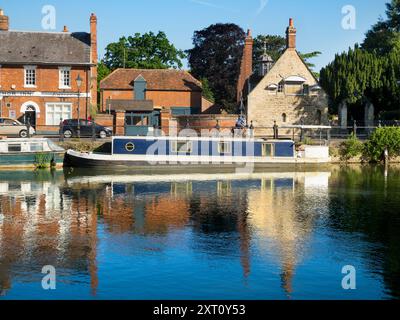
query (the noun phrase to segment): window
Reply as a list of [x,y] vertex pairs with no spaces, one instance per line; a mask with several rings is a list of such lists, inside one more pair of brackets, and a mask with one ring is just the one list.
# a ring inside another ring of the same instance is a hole
[[33,152],[39,152],[44,150],[43,145],[44,144],[37,143],[33,143],[31,144],[30,145],[30,151]]
[[303,95],[303,85],[299,83],[292,83],[288,84],[288,82],[285,87],[285,93],[288,95]]
[[280,82],[278,85],[278,93],[283,93],[284,91],[284,83]]
[[130,142],[125,145],[125,149],[129,152],[133,152],[135,149],[135,145],[131,142]]
[[11,152],[21,152],[21,144],[9,144],[8,147],[8,151]]
[[25,87],[35,87],[36,85],[36,66],[25,66],[24,71],[25,72],[24,79],[24,83]]
[[303,94],[305,95],[309,95],[310,93],[310,88],[308,84],[304,84],[303,87]]
[[273,157],[274,155],[274,145],[270,143],[265,143],[263,144],[262,145],[262,157]]
[[317,110],[316,119],[317,117],[317,125],[321,125],[322,123],[322,114],[321,110]]
[[282,115],[282,122],[285,123],[287,122],[287,116],[284,112]]
[[71,68],[67,67],[63,67],[59,68],[59,87],[62,89],[70,89],[71,87]]
[[72,104],[68,103],[47,103],[46,106],[46,125],[51,125],[58,126],[60,123],[61,119],[65,120],[66,119],[71,119],[72,117]]
[[172,153],[192,153],[192,142],[190,141],[174,141],[172,142],[171,143],[171,149]]
[[232,152],[231,149],[231,143],[229,142],[221,142],[219,143],[218,144],[218,153],[223,154],[230,154]]

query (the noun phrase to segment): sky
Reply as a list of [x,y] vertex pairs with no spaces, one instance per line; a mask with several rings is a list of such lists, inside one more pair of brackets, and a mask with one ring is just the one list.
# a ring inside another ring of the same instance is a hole
[[244,29],[251,29],[253,35],[266,34],[284,35],[289,19],[293,17],[297,31],[297,47],[300,52],[322,51],[322,55],[314,60],[316,72],[334,59],[335,54],[345,51],[356,43],[362,42],[366,31],[381,17],[385,17],[385,3],[390,0],[230,0],[118,0],[111,1],[94,0],[0,0],[0,6],[10,18],[10,28],[14,30],[31,30],[44,31],[42,21],[45,16],[41,11],[49,5],[55,8],[55,31],[61,31],[65,24],[70,31],[89,31],[89,17],[92,12],[96,13],[98,20],[98,37],[100,58],[104,55],[105,48],[108,43],[116,41],[122,36],[137,33],[164,31],[172,43],[178,48],[184,50],[192,48],[193,32],[215,23],[236,23]]

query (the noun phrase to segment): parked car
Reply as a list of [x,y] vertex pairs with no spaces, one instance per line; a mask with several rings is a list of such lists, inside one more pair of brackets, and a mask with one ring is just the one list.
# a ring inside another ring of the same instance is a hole
[[[63,120],[62,134],[63,134],[65,138],[78,137],[78,119],[70,119],[68,120]],[[91,137],[93,133],[93,121],[87,120],[80,120],[80,137]],[[113,136],[113,129],[109,128],[94,123],[96,136],[102,139]]]
[[[26,125],[17,120],[12,119],[8,118],[0,118],[0,135],[5,136],[18,136],[22,138],[26,138],[28,135],[28,129]],[[36,133],[34,128],[30,127],[29,131],[31,136],[35,134]]]

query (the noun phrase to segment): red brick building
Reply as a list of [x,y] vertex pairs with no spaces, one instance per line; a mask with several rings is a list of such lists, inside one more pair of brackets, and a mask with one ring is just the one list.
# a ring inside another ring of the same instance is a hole
[[[77,118],[79,108],[79,116],[83,119],[89,116],[91,107],[97,105],[97,64],[98,60],[97,47],[97,18],[93,13],[90,18],[90,33],[82,32],[69,32],[65,26],[63,32],[46,32],[12,31],[9,27],[9,19],[0,9],[0,116],[18,119],[23,122],[30,122],[39,131],[49,131],[60,124],[60,119]],[[79,81],[82,84],[78,87]]]
[[[201,82],[196,79],[186,71],[169,69],[117,69],[107,77],[101,81],[100,85],[101,99],[101,110],[106,113],[115,114],[116,132],[124,132],[129,135],[147,134],[150,128],[164,126],[163,120],[168,113],[168,117],[185,116],[202,113],[202,87]],[[121,127],[125,127],[123,131]]]

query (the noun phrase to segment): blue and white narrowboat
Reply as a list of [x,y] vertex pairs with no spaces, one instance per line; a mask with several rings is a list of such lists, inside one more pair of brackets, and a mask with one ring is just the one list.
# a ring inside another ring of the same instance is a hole
[[0,139],[0,169],[19,168],[25,168],[62,167],[64,162],[65,150],[57,145],[49,139],[41,138],[22,138],[8,139]]
[[112,137],[111,154],[89,153],[83,153],[68,149],[65,160],[65,166],[74,167],[102,167],[113,168],[134,166],[139,167],[153,166],[158,168],[169,167],[189,168],[206,167],[222,167],[235,168],[248,165],[257,166],[268,166],[280,164],[325,163],[330,162],[328,147],[311,147],[300,152],[296,152],[295,143],[290,140],[270,140],[247,138],[218,137],[214,138],[206,137]]

